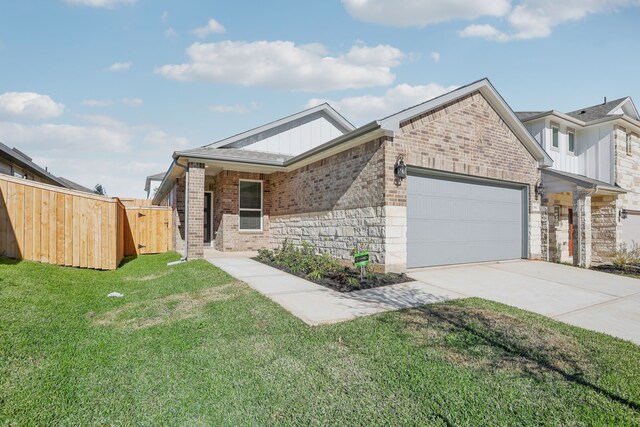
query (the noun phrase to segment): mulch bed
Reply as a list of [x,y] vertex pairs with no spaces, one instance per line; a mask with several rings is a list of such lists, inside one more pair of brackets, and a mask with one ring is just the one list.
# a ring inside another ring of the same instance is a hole
[[632,265],[627,265],[619,267],[611,264],[601,264],[603,265],[593,266],[590,268],[593,270],[609,273],[640,278],[640,266]]
[[[365,280],[360,283],[360,271],[353,268],[345,267],[344,271],[337,273],[324,276],[317,279],[307,277],[304,273],[291,271],[282,266],[267,262],[258,258],[252,258],[257,261],[301,278],[340,292],[350,292],[358,290],[368,289],[413,281],[403,273],[390,273],[380,274],[382,273],[365,274]],[[358,280],[358,286],[354,286],[349,283],[349,278],[354,278]]]

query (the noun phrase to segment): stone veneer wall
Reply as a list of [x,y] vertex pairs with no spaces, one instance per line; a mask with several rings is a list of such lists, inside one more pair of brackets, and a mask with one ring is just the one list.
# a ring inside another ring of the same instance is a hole
[[[215,237],[214,246],[218,251],[253,251],[270,246],[270,232],[271,188],[269,175],[230,171],[223,171],[211,179],[214,190],[213,198],[214,208],[213,232]],[[239,185],[240,179],[262,180],[263,184],[263,231],[239,231]]]
[[297,244],[305,240],[337,258],[350,259],[352,249],[358,244],[368,248],[373,262],[377,264],[386,264],[385,238],[390,231],[387,226],[389,212],[383,205],[383,146],[386,140],[382,138],[358,146],[288,173],[275,173],[270,176],[270,184],[274,190],[271,195],[270,236],[270,246],[278,246],[286,239]]
[[[623,208],[630,210],[640,210],[640,137],[632,133],[632,151],[630,156],[626,152],[626,139],[627,129],[615,125],[613,135],[614,141],[616,164],[615,182],[621,187],[629,192],[618,197],[617,208],[618,211]],[[619,246],[622,242],[622,234],[623,224],[623,220],[618,222],[616,233],[616,240]]]
[[[406,208],[406,181],[397,186],[394,177],[394,166],[398,156],[403,155],[406,164],[413,166],[520,183],[529,186],[529,258],[541,258],[541,225],[540,204],[535,195],[534,188],[540,177],[537,161],[528,151],[480,93],[476,92],[463,98],[401,124],[401,128],[394,140],[385,146],[385,204]],[[406,236],[403,242],[399,239],[393,243],[399,248],[404,247],[406,252]]]
[[591,208],[592,240],[592,262],[606,262],[610,260],[616,248],[618,240],[617,233],[618,217],[617,200],[617,196],[593,196]]
[[[543,203],[548,210],[548,223],[549,231],[548,235],[549,247],[549,261],[556,262],[571,262],[572,258],[569,254],[569,209],[573,209],[573,198],[572,193],[564,192],[566,193],[556,193],[546,194]],[[559,222],[555,220],[555,206],[560,206],[560,215]]]

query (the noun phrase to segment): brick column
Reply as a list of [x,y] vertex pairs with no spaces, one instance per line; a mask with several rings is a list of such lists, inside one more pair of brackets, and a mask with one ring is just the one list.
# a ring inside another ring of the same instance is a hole
[[188,246],[187,251],[187,259],[200,259],[204,257],[203,241],[204,237],[204,191],[205,167],[203,163],[190,162],[188,166],[188,181],[187,185],[188,191],[188,202],[187,241]]
[[573,192],[573,225],[574,229],[573,238],[573,265],[589,269],[591,263],[592,251],[591,196],[590,193],[579,191]]

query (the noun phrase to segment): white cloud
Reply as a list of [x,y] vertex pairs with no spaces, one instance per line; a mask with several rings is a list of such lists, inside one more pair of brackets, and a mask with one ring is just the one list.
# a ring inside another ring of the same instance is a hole
[[106,107],[112,105],[112,101],[110,100],[104,100],[88,99],[90,100],[85,100],[81,101],[81,104],[86,106],[95,107]]
[[132,62],[117,62],[108,67],[107,71],[118,72],[125,71],[131,68],[133,64]]
[[342,0],[343,5],[352,16],[363,21],[391,26],[407,27],[412,26],[422,26],[455,20],[472,20],[484,16],[504,16],[510,9],[510,0],[485,0],[481,1],[469,0],[397,0],[393,1],[385,0]]
[[23,146],[32,152],[55,151],[65,152],[70,151],[87,151],[98,152],[102,150],[108,152],[124,152],[129,151],[132,138],[130,134],[100,126],[92,126],[88,127],[63,124],[46,124],[29,126],[16,123],[0,122],[0,133],[5,141],[11,141],[12,145]]
[[164,33],[164,36],[167,38],[172,38],[176,36],[177,34],[177,32],[171,27],[167,29],[166,29]]
[[57,117],[63,114],[65,108],[64,104],[57,103],[51,99],[48,95],[44,95],[32,92],[6,92],[0,96],[0,117],[9,117],[33,119],[41,119]]
[[226,32],[225,27],[216,20],[211,18],[205,26],[197,28],[193,30],[194,34],[201,38],[203,38],[210,34],[220,34]]
[[315,98],[310,100],[305,107],[309,108],[327,102],[349,119],[357,122],[368,121],[381,118],[409,107],[413,106],[451,91],[457,88],[457,86],[450,86],[446,87],[433,83],[430,84],[413,86],[406,84],[401,84],[388,90],[381,96],[375,96],[369,95],[353,97],[349,97],[338,100],[330,100]]
[[481,1],[471,0],[398,0],[394,1],[382,0],[342,0],[343,5],[350,14],[360,20],[390,26],[408,27],[413,26],[420,27],[455,20],[473,21],[482,17],[493,17],[502,18],[508,25],[508,30],[500,30],[493,25],[473,23],[460,32],[461,37],[478,37],[496,41],[522,40],[546,37],[550,35],[554,27],[564,23],[583,19],[591,14],[611,12],[623,7],[640,6],[639,0],[568,0],[561,2],[554,0],[485,0]]
[[549,0],[524,0],[514,7],[506,17],[509,27],[509,31],[502,31],[491,25],[470,25],[459,33],[464,37],[478,37],[496,41],[524,40],[548,37],[556,26],[569,22],[581,20],[592,14],[612,12],[620,8],[631,6],[640,6],[640,2],[636,0],[567,0],[560,2]]
[[132,4],[136,2],[136,0],[66,0],[67,3],[73,5],[94,7],[98,7],[111,9],[121,4]]
[[122,101],[123,104],[133,107],[138,107],[143,105],[144,101],[140,98],[123,98]]
[[320,44],[297,46],[291,41],[267,41],[245,42],[224,41],[219,43],[194,43],[186,50],[191,62],[183,64],[161,66],[154,71],[169,79],[184,81],[198,81],[216,83],[236,84],[243,86],[260,86],[297,91],[322,91],[390,85],[396,78],[390,69],[399,64],[403,55],[401,51],[390,46],[382,45],[373,47],[355,46],[345,55],[327,56],[320,53]]
[[441,56],[439,52],[431,52],[430,57],[434,62],[439,62]]
[[210,111],[217,113],[226,113],[241,114],[245,114],[249,113],[253,111],[257,108],[257,102],[252,102],[248,105],[239,104],[231,105],[211,105],[208,107]]
[[498,41],[505,41],[509,40],[509,36],[502,32],[497,29],[491,25],[485,24],[473,24],[460,31],[459,34],[462,37],[478,37]]
[[189,140],[184,137],[173,137],[162,131],[158,130],[154,130],[146,134],[143,140],[144,144],[150,145],[157,149],[160,148],[169,149],[173,151],[180,149],[185,148],[189,145]]
[[166,11],[164,11],[161,16],[161,21],[164,23],[168,22],[169,17],[169,13]]
[[126,132],[129,132],[129,128],[125,123],[114,118],[110,116],[105,115],[83,114],[77,114],[76,117],[88,123],[99,126],[108,128],[115,129]]

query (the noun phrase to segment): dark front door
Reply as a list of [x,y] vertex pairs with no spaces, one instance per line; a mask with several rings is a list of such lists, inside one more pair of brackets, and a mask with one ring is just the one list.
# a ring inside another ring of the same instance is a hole
[[208,192],[204,194],[204,243],[210,243],[212,239],[212,226],[211,222],[212,202],[212,193]]
[[569,256],[572,257],[573,255],[573,238],[574,234],[573,213],[573,209],[569,209],[568,211],[569,233],[569,242],[568,240]]

